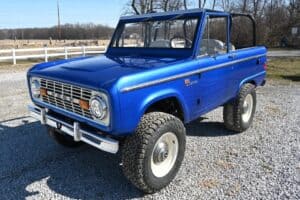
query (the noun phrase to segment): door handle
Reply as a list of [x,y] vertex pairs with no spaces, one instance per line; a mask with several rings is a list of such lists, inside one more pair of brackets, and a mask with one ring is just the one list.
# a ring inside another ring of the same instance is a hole
[[231,54],[228,56],[229,57],[227,58],[234,59],[238,56],[235,54]]

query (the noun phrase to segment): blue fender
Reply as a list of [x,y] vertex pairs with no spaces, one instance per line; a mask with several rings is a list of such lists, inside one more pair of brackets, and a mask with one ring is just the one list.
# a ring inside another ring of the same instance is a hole
[[242,80],[239,85],[239,89],[246,83],[251,83],[251,82],[255,83],[255,86],[257,86],[261,85],[266,74],[266,71],[261,71],[263,72],[260,72],[251,76],[248,77]]
[[167,89],[160,90],[154,93],[152,93],[147,96],[143,100],[141,104],[139,109],[140,111],[140,117],[144,116],[143,115],[149,107],[155,103],[164,99],[175,97],[180,105],[183,112],[184,120],[185,122],[188,121],[189,116],[190,116],[188,112],[188,107],[185,102],[184,99],[184,98],[180,92],[172,88],[165,88]]

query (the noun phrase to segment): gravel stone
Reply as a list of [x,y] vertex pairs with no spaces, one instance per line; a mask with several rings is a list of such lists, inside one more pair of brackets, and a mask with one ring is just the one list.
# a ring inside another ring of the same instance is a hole
[[222,108],[218,109],[187,125],[187,142],[186,155],[180,171],[174,181],[166,188],[155,194],[145,196],[131,185],[123,176],[120,164],[120,156],[102,152],[86,145],[76,149],[66,149],[54,143],[48,136],[44,127],[28,116],[27,106],[30,102],[25,79],[26,72],[8,73],[0,73],[0,175],[0,199],[142,199],[271,199],[300,199],[300,89],[299,84],[282,85],[276,82],[272,82],[257,90],[258,96],[257,110],[253,125],[249,130],[240,134],[234,134],[224,128],[222,117]]

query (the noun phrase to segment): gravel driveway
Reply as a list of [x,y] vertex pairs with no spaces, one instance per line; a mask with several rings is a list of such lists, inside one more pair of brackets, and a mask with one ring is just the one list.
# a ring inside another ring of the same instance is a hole
[[269,84],[258,90],[258,105],[253,127],[241,134],[234,134],[224,129],[222,121],[222,110],[218,109],[195,121],[187,126],[187,150],[183,165],[179,173],[170,186],[156,194],[144,196],[123,177],[119,161],[120,155],[113,155],[99,151],[86,145],[76,149],[66,149],[54,143],[47,135],[45,128],[28,116],[26,109],[29,100],[25,83],[25,72],[16,73],[0,73],[0,187],[0,199],[129,199],[134,198],[157,199],[300,199],[300,85],[279,85],[275,83]]

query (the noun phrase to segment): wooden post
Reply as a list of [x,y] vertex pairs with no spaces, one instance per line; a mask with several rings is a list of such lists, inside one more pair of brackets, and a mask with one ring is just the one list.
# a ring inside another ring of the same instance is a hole
[[85,56],[86,56],[86,47],[84,46],[82,46],[82,55]]
[[65,52],[64,50],[65,55],[65,59],[68,59],[68,50],[66,46],[65,48]]
[[44,48],[45,58],[45,62],[48,62],[48,54],[47,47]]
[[13,65],[16,65],[16,52],[14,48],[13,47],[12,51]]

